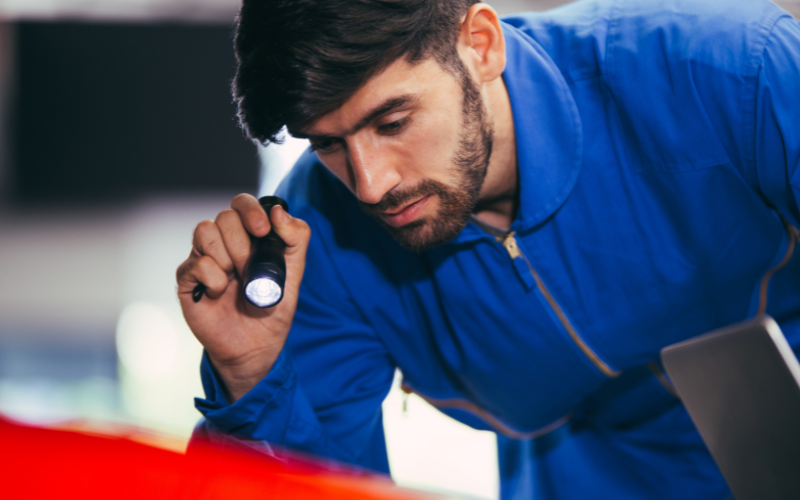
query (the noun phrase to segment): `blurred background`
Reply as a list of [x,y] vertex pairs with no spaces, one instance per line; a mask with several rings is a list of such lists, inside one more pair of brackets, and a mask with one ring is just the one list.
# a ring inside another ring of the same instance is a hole
[[[238,8],[238,0],[0,0],[0,413],[25,422],[72,427],[141,429],[155,444],[181,450],[199,417],[192,398],[202,395],[198,372],[201,349],[183,321],[175,294],[174,271],[189,254],[193,227],[201,220],[215,217],[236,193],[270,194],[307,144],[290,139],[281,147],[258,148],[243,138],[236,123],[228,86],[236,68],[231,45],[232,20]],[[395,479],[403,485],[456,492],[477,498],[497,499],[497,454],[493,433],[474,431],[445,417],[414,395],[405,404],[397,387],[383,405],[390,459]],[[502,14],[525,10],[544,10],[566,2],[558,0],[498,0],[490,3]],[[800,0],[783,0],[780,4],[796,16],[800,15]]]

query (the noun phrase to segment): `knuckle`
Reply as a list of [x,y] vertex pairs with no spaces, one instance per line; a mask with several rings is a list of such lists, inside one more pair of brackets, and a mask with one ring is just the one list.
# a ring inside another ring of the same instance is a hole
[[214,259],[208,256],[204,255],[197,260],[196,267],[197,271],[202,274],[208,274],[213,272],[215,267],[217,267]]
[[225,225],[229,225],[233,221],[239,219],[239,215],[235,210],[231,209],[225,209],[220,212],[217,216],[216,220],[217,224]]
[[231,202],[231,208],[235,207],[242,206],[246,205],[253,197],[246,193],[240,193],[233,198]]
[[213,238],[216,231],[216,224],[212,221],[208,220],[204,220],[197,225],[195,229],[194,236],[195,241],[199,242]]
[[211,231],[213,231],[214,226],[215,228],[215,223],[212,221],[207,219],[202,221],[197,225],[196,232],[205,233]]
[[176,271],[176,282],[180,282],[187,272],[191,265],[191,261],[192,260],[188,259],[181,263],[178,267]]
[[221,249],[221,245],[219,239],[214,239],[205,243],[204,247],[205,253],[210,254],[216,254]]
[[242,244],[236,245],[231,249],[230,253],[232,258],[238,262],[246,259],[249,257],[251,249],[249,242],[246,244]]

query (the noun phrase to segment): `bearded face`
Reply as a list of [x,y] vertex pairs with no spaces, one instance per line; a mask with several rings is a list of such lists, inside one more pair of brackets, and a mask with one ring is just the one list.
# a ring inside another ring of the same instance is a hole
[[[360,202],[361,209],[373,216],[403,247],[416,252],[423,252],[447,242],[457,236],[467,223],[469,215],[475,207],[485,178],[491,154],[493,139],[492,127],[488,121],[479,90],[465,69],[460,72],[460,84],[463,95],[462,106],[462,128],[457,149],[450,160],[451,184],[425,178],[412,188],[387,193],[379,203],[372,205]],[[419,218],[399,227],[385,222],[383,215],[416,200],[421,200],[427,197],[437,197],[439,207],[436,213]]]
[[482,91],[460,59],[446,68],[432,58],[413,64],[401,58],[370,80],[343,105],[292,135],[307,137],[321,162],[354,194],[363,210],[372,216],[395,237],[402,246],[417,252],[422,252],[452,239],[463,229],[476,206],[486,177],[493,145],[492,121],[485,106]]

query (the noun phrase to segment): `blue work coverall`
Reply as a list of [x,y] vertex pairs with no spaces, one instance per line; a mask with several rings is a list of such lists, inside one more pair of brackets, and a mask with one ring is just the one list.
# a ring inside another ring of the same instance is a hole
[[[670,394],[648,368],[663,347],[755,315],[760,279],[785,255],[789,239],[777,212],[797,226],[800,178],[800,24],[779,8],[767,1],[627,0],[588,0],[539,14],[524,14],[504,19],[508,63],[503,75],[513,110],[520,184],[519,209],[509,231],[500,232],[471,221],[454,240],[420,255],[405,250],[358,207],[354,196],[309,153],[304,155],[279,189],[294,215],[308,221],[313,231],[297,314],[287,344],[270,373],[244,397],[230,405],[207,358],[201,364],[206,397],[196,401],[208,427],[243,440],[262,441],[388,473],[381,407],[398,367],[407,386],[462,423],[498,432],[502,499],[727,499],[731,494],[680,401]],[[800,344],[800,259],[795,259],[772,279],[768,308],[794,347]]]

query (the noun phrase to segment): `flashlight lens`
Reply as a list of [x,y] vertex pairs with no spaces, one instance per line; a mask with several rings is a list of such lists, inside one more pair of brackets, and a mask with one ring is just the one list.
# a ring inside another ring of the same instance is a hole
[[266,278],[260,278],[252,281],[246,285],[245,293],[250,301],[254,304],[260,307],[269,307],[277,303],[281,297],[282,291],[279,285],[273,280]]

